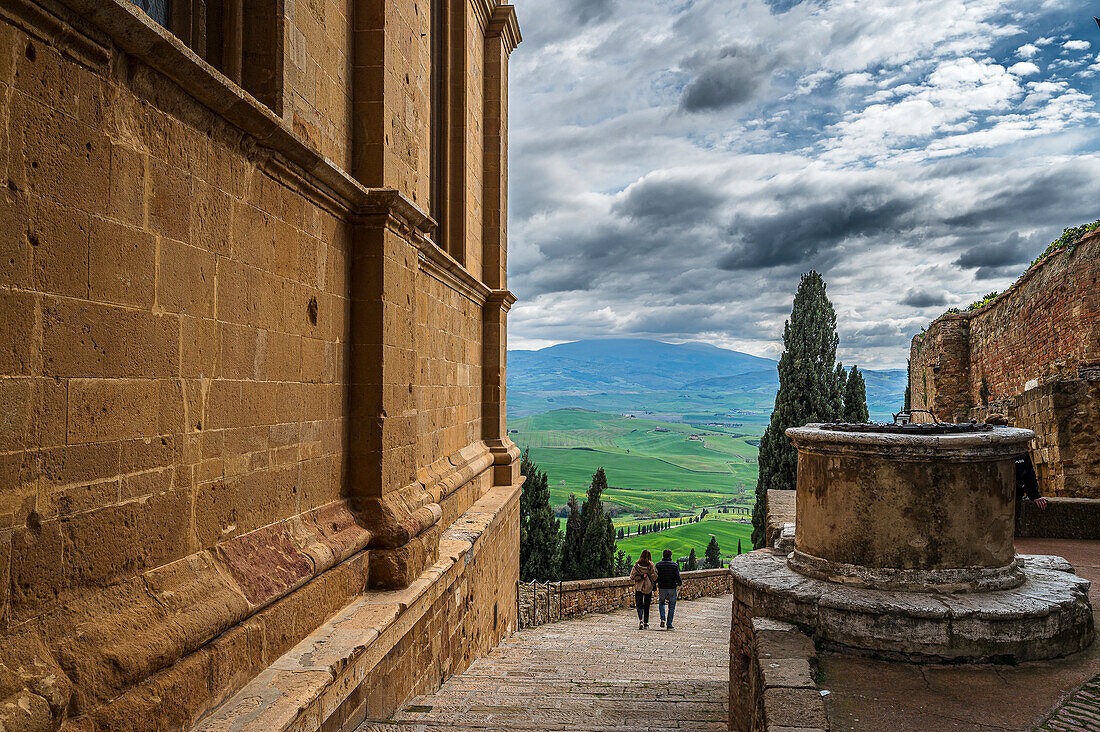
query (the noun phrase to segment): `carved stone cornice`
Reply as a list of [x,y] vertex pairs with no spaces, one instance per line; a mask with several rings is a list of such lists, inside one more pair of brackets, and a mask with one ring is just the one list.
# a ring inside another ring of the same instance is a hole
[[522,38],[514,5],[497,5],[493,8],[486,30],[486,38],[500,38],[504,45],[505,51],[509,54],[522,42]]
[[365,220],[392,227],[399,232],[409,235],[418,242],[425,240],[435,231],[437,224],[426,212],[399,190],[387,188],[366,189],[357,209],[356,213]]
[[502,312],[507,313],[513,304],[517,301],[517,297],[509,290],[491,290],[486,298],[485,303],[487,307],[492,306],[499,307]]
[[456,260],[427,238],[416,242],[419,249],[419,264],[422,271],[442,282],[480,306],[486,302],[492,291],[483,283],[471,274]]

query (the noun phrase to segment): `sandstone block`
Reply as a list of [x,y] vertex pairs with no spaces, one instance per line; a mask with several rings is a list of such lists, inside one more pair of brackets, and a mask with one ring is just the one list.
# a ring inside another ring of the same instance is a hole
[[168,239],[161,239],[158,251],[157,304],[170,312],[184,313],[198,317],[211,317],[214,309],[214,295],[215,255],[204,249],[187,245]]
[[43,328],[44,374],[57,377],[102,378],[107,377],[166,378],[178,375],[179,351],[179,322],[177,318],[93,303],[46,297],[43,303]]
[[30,227],[26,235],[32,255],[33,267],[32,283],[36,290],[75,297],[86,297],[88,293],[89,242],[91,223],[85,212],[51,202],[41,201],[34,204],[31,210]]
[[158,433],[158,382],[146,379],[71,379],[68,406],[68,438],[70,443],[99,442],[150,436]]
[[90,297],[105,302],[147,308],[153,305],[156,261],[156,245],[153,236],[139,229],[104,220],[94,219],[91,225],[90,241],[92,254],[89,258]]

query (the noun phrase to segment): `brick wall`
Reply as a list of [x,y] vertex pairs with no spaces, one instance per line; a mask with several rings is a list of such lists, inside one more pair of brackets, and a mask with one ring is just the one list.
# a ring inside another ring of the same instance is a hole
[[[590,613],[605,613],[620,609],[634,607],[634,584],[627,576],[594,580],[583,580],[545,584],[521,583],[519,593],[519,620],[522,628],[579,616]],[[700,597],[711,597],[723,595],[732,591],[732,576],[727,568],[681,572],[682,583],[677,599],[690,600]]]
[[1083,238],[1073,251],[1058,250],[1033,267],[1003,295],[977,312],[943,315],[911,343],[911,387],[913,407],[932,409],[940,419],[954,421],[984,418],[993,412],[1005,412],[1017,425],[1037,432],[1031,449],[1043,492],[1047,495],[1100,498],[1100,443],[1095,428],[1100,412],[1100,341],[1097,335],[1100,316],[1100,234],[1094,233]]

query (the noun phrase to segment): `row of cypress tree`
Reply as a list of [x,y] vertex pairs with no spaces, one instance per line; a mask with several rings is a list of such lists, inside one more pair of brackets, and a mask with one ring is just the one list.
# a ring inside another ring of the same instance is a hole
[[793,490],[796,486],[797,452],[785,433],[786,429],[811,423],[839,420],[847,422],[866,422],[869,418],[864,377],[855,366],[848,372],[835,360],[839,337],[836,330],[836,313],[826,293],[826,283],[818,272],[812,271],[802,277],[794,299],[791,316],[784,326],[784,351],[778,364],[779,386],[771,418],[760,443],[756,497],[753,513],[753,544],[757,549],[764,545],[767,490]]

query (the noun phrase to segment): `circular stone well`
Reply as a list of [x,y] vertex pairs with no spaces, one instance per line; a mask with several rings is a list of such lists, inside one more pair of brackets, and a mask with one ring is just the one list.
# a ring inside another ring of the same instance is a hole
[[786,430],[798,451],[795,551],[789,560],[791,568],[808,576],[865,587],[909,591],[962,592],[1012,588],[1024,583],[1024,575],[1014,560],[1015,457],[1025,451],[1033,433],[1025,429],[1001,428],[955,434],[907,434],[837,429],[828,424]]
[[731,564],[737,602],[747,606],[750,613],[811,627],[815,638],[829,647],[909,661],[1019,662],[1068,655],[1089,646],[1095,636],[1087,581],[1076,576],[1066,561],[1056,557],[1015,556],[1013,543],[1015,500],[1014,457],[1027,450],[1030,430],[961,425],[811,425],[786,431],[799,451],[794,552],[790,554],[771,548],[737,556]]

